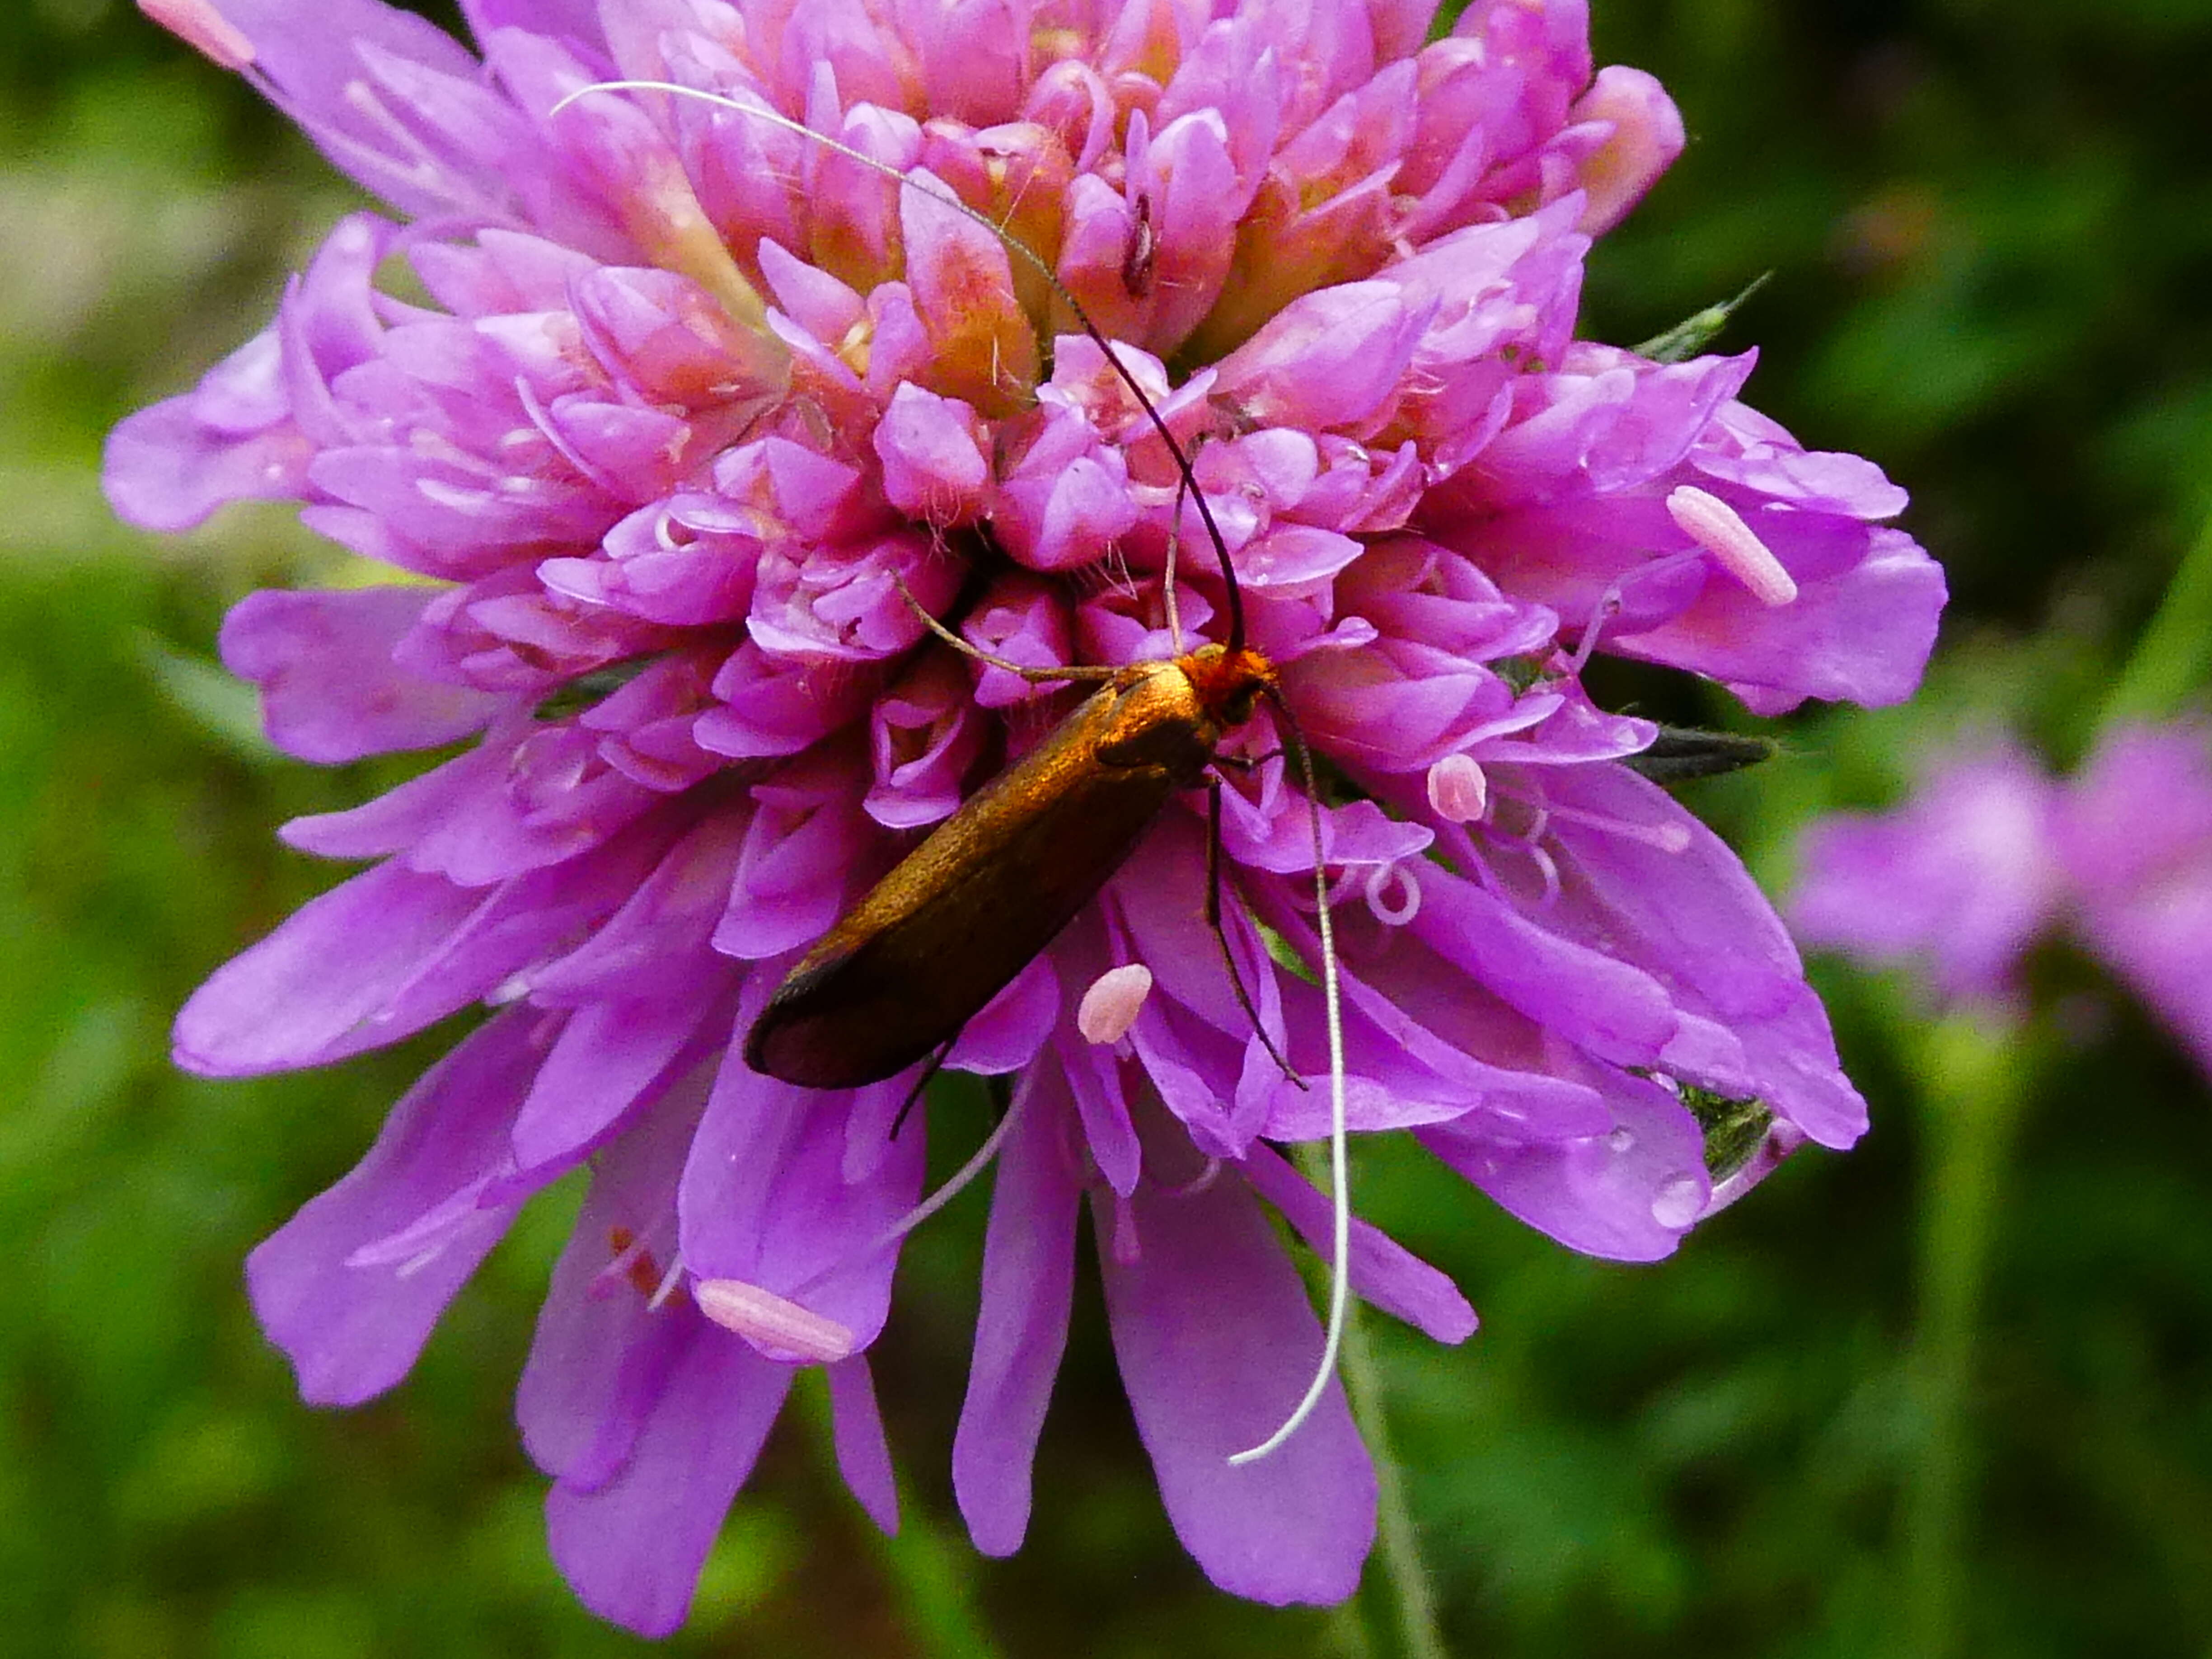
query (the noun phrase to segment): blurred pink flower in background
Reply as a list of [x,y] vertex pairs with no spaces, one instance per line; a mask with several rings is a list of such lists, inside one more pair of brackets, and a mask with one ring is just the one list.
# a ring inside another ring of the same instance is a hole
[[1788,909],[1800,939],[1880,965],[1907,961],[1923,971],[1943,1000],[2010,1001],[2019,995],[2014,975],[2027,950],[2044,934],[2062,928],[2116,972],[2212,1073],[2212,743],[2204,726],[2185,723],[2164,726],[2121,726],[2108,732],[2073,780],[2053,781],[2018,745],[1998,740],[1954,756],[1934,768],[1911,799],[1888,814],[1839,813],[1813,827],[1802,845],[1802,878]]

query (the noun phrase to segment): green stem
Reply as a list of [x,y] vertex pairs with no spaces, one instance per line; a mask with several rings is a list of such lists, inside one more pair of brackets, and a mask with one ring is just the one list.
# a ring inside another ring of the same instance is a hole
[[2194,544],[2186,553],[2107,701],[2105,710],[2106,721],[2159,719],[2173,715],[2212,678],[2212,519],[2209,519]]
[[[1437,1620],[1436,1600],[1420,1558],[1417,1530],[1407,1498],[1402,1474],[1393,1453],[1385,1411],[1383,1380],[1356,1304],[1348,1311],[1340,1352],[1340,1364],[1352,1414],[1376,1470],[1378,1492],[1377,1559],[1395,1607],[1401,1649],[1408,1659],[1449,1659]],[[1297,1160],[1309,1178],[1326,1188],[1325,1147],[1317,1143],[1298,1147]]]
[[1393,1452],[1385,1417],[1382,1380],[1361,1320],[1355,1312],[1348,1320],[1341,1346],[1342,1370],[1352,1411],[1376,1469],[1378,1486],[1378,1548],[1395,1603],[1401,1642],[1408,1659],[1449,1659],[1437,1623],[1434,1595],[1420,1559],[1418,1539],[1401,1471]]
[[1981,1307],[1995,1239],[2003,1174],[2033,1067],[2026,1034],[2017,1029],[1995,1030],[1966,1015],[1954,1015],[1926,1030],[1918,1048],[1928,1152],[1917,1271],[1920,1313],[1911,1369],[1923,1438],[1904,1493],[1905,1607],[1909,1651],[1916,1659],[1950,1659],[1961,1651],[1976,1459],[1972,1424]]
[[1328,1610],[1324,1626],[1325,1650],[1334,1659],[1376,1659],[1373,1643],[1359,1612],[1359,1598],[1355,1596]]

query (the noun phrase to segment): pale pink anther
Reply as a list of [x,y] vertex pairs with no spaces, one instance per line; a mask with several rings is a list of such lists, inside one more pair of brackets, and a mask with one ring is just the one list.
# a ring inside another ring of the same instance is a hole
[[1718,498],[1693,486],[1679,486],[1666,497],[1665,506],[1674,522],[1766,606],[1782,606],[1798,598],[1797,584],[1773,553],[1734,508]]
[[692,1286],[693,1299],[708,1319],[763,1349],[773,1351],[776,1356],[793,1355],[808,1361],[831,1364],[850,1357],[857,1346],[851,1329],[757,1285],[737,1279],[706,1279]]
[[1479,763],[1466,753],[1454,753],[1444,757],[1429,769],[1426,788],[1431,806],[1440,817],[1455,823],[1479,822],[1487,811],[1487,778]]
[[1113,969],[1100,975],[1085,992],[1079,1006],[1076,1021],[1079,1034],[1092,1044],[1110,1044],[1120,1041],[1134,1024],[1153,986],[1153,975],[1144,964],[1132,963]]
[[256,52],[251,40],[219,11],[212,0],[137,0],[141,12],[223,68],[235,71],[243,70],[253,63]]

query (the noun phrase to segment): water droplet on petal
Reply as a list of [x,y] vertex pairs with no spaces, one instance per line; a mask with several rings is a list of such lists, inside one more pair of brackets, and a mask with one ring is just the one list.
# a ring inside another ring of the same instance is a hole
[[1687,1228],[1703,1211],[1706,1198],[1705,1185],[1696,1176],[1686,1173],[1669,1177],[1657,1188],[1650,1205],[1653,1219],[1660,1225],[1671,1231]]
[[1617,1127],[1607,1133],[1606,1142],[1611,1151],[1618,1154],[1624,1154],[1632,1150],[1637,1143],[1634,1133],[1626,1127]]

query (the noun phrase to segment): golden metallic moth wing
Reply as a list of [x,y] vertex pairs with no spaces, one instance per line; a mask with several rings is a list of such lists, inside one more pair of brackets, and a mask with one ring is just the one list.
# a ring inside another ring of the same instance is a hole
[[1088,699],[1025,757],[976,793],[869,892],[793,969],[749,1032],[744,1054],[752,1069],[805,1087],[857,1087],[896,1075],[945,1042],[1041,952],[1120,866],[1172,793],[1195,782],[1212,757],[1220,728],[1200,706],[1188,678],[1176,663],[1143,665]]

